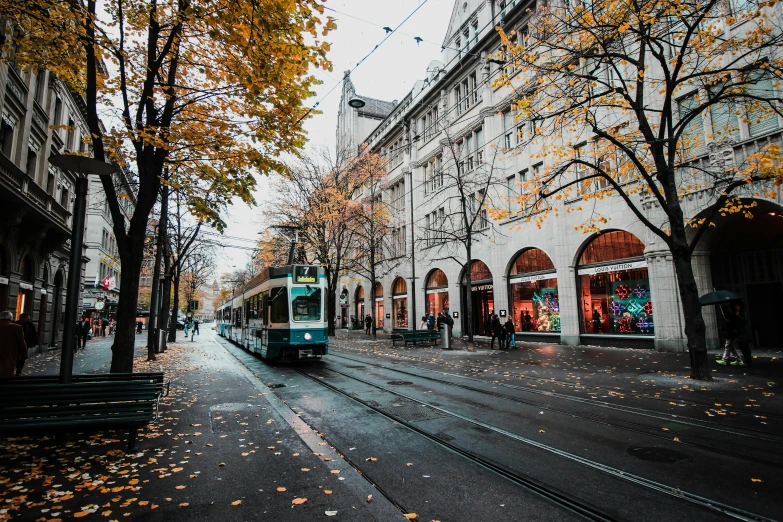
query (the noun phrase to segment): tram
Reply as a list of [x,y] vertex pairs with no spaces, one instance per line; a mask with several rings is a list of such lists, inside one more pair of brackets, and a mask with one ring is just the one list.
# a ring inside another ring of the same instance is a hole
[[326,291],[325,275],[322,267],[305,265],[285,265],[287,266],[265,268],[261,273],[245,285],[241,293],[222,303],[215,312],[218,334],[224,337],[265,359],[276,360],[296,360],[322,357],[328,353],[328,326],[324,308]]

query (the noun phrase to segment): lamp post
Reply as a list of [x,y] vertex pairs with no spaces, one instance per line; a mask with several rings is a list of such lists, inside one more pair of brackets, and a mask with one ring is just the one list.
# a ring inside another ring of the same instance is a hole
[[73,368],[73,358],[76,335],[75,329],[79,302],[79,292],[81,281],[82,253],[86,207],[88,175],[110,176],[117,171],[116,166],[90,157],[71,155],[51,155],[49,159],[49,163],[63,170],[71,172],[76,176],[75,191],[75,199],[71,235],[71,243],[64,320],[63,339],[60,368],[60,383],[71,383]]

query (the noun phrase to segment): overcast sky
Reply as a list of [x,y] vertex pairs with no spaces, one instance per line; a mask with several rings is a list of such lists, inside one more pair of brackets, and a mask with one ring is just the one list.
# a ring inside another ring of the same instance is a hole
[[[352,80],[359,94],[388,101],[401,99],[410,91],[417,80],[425,78],[427,64],[434,59],[441,60],[441,47],[455,0],[327,0],[327,14],[336,17],[337,27],[327,38],[331,45],[329,57],[333,64],[333,72],[320,71],[316,74],[324,83],[315,89],[318,95],[307,102],[311,106],[321,99],[318,109],[323,113],[309,119],[305,126],[310,141],[308,147],[328,147],[334,149],[338,106],[341,90],[341,82],[344,71],[351,69],[385,38],[386,32],[383,27],[395,28],[420,5],[424,4],[408,21],[352,73]],[[262,227],[258,209],[241,204],[229,208],[227,236],[254,240]],[[225,245],[242,245],[243,249],[224,247],[218,254],[218,274],[229,271],[233,265],[245,266],[251,254],[247,247],[253,247],[251,242],[227,239],[220,241]],[[268,178],[259,178],[255,198],[260,203],[270,196]],[[423,41],[417,44],[413,37],[421,37]]]

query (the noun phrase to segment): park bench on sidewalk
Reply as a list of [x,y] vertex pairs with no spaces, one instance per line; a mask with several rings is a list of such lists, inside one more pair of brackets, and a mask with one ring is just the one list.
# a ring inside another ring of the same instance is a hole
[[[168,395],[170,390],[171,380],[164,380],[164,374],[160,372],[142,372],[138,373],[121,373],[99,374],[85,374],[73,375],[71,378],[72,382],[100,382],[137,381],[154,383],[158,389],[160,396]],[[0,378],[0,388],[6,383],[59,383],[60,375],[31,375],[27,376],[22,376],[6,378]]]
[[393,347],[397,341],[402,341],[406,346],[408,343],[429,342],[433,347],[440,338],[439,332],[434,330],[421,330],[417,331],[410,331],[395,333],[392,337]]
[[[56,382],[50,376],[11,378],[0,379],[0,436],[20,436],[41,433],[60,433],[94,431],[105,429],[128,429],[128,449],[135,449],[137,429],[158,417],[159,401],[163,391],[163,374],[147,374],[146,378],[130,378],[126,373],[102,376],[80,376],[75,382],[64,384]],[[102,378],[85,381],[85,377]]]

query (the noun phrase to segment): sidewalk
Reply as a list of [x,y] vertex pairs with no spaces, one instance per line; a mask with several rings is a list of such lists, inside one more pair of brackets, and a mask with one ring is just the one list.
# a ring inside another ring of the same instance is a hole
[[[55,442],[52,437],[0,439],[0,520],[62,520],[66,519],[179,521],[208,520],[405,520],[365,480],[229,354],[212,340],[212,333],[206,328],[194,342],[180,340],[152,362],[146,362],[146,335],[137,336],[135,371],[164,371],[172,381],[171,394],[162,401],[161,418],[140,432],[137,452],[125,453],[127,431],[70,435],[67,443]],[[81,373],[108,371],[112,338],[95,340],[75,356],[75,369]],[[32,357],[24,374],[58,374],[59,354],[50,352]],[[369,505],[364,499],[375,491],[375,500]]]

